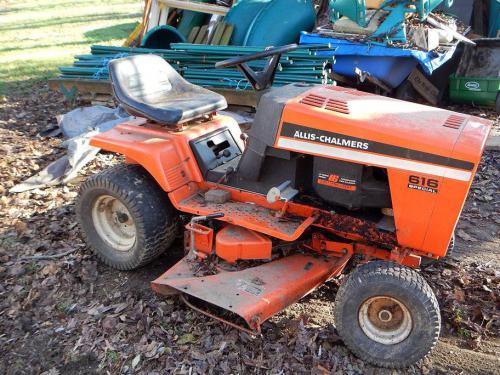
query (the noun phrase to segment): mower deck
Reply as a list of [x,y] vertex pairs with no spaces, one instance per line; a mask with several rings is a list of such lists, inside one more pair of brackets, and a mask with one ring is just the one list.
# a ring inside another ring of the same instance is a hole
[[179,207],[182,211],[194,213],[200,215],[205,215],[217,213],[223,213],[225,218],[230,218],[232,224],[236,225],[275,237],[285,241],[293,241],[299,238],[308,227],[315,221],[316,217],[313,216],[306,218],[288,215],[282,218],[276,216],[276,211],[251,203],[231,201],[221,204],[206,202],[204,198],[198,194],[196,194],[179,202]]
[[[192,296],[238,315],[246,321],[252,333],[259,333],[261,323],[306,295],[329,279],[337,275],[341,272],[352,255],[352,251],[346,250],[343,256],[324,256],[309,254],[295,254],[258,266],[238,271],[222,271],[216,275],[200,276],[196,275],[200,262],[190,260],[186,257],[158,278],[152,282],[152,287],[155,292],[165,295],[175,294],[179,292]],[[234,326],[236,325],[224,319],[197,308],[201,312]],[[248,331],[246,328],[238,326],[238,328]]]

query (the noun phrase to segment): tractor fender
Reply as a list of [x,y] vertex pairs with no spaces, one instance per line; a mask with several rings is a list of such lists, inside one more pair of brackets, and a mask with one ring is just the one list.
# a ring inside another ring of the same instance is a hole
[[139,126],[144,124],[145,120],[141,119],[123,123],[106,132],[102,133],[91,138],[90,144],[101,149],[124,155],[127,163],[139,164],[151,174],[163,190],[170,192],[192,181],[201,181],[201,175],[196,165],[192,162],[193,158],[189,151],[184,148],[175,135],[158,128]]

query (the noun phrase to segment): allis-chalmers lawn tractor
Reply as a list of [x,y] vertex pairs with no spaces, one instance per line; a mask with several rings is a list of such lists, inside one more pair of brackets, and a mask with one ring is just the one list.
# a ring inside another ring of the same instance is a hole
[[[360,358],[376,365],[394,368],[407,366],[426,356],[436,343],[440,332],[440,312],[435,295],[417,270],[422,257],[437,259],[446,255],[465,200],[479,163],[492,123],[479,118],[336,86],[297,84],[271,88],[281,54],[298,47],[290,45],[223,61],[216,67],[237,67],[260,94],[255,120],[247,135],[242,133],[235,119],[216,113],[226,107],[225,97],[186,82],[166,61],[156,55],[139,55],[113,60],[109,65],[114,96],[129,113],[140,117],[94,137],[90,144],[125,156],[125,163],[91,177],[82,185],[76,212],[87,242],[103,262],[119,270],[131,270],[145,265],[171,247],[181,222],[185,227],[186,256],[151,283],[154,291],[162,295],[179,294],[188,305],[205,314],[253,334],[260,334],[261,323],[334,277],[352,270],[342,283],[335,298],[335,324],[346,345]],[[268,57],[266,67],[257,73],[246,62]]]

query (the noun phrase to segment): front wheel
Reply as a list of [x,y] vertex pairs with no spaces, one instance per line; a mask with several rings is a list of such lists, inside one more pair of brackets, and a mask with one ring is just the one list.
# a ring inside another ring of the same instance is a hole
[[76,214],[86,242],[103,262],[114,268],[121,270],[130,270],[138,268],[150,262],[170,247],[176,236],[177,220],[177,212],[171,204],[166,194],[143,168],[137,165],[123,165],[113,167],[90,178],[81,186],[76,206]]
[[374,261],[357,268],[340,287],[335,300],[335,324],[340,335],[349,349],[358,357],[374,365],[391,368],[400,368],[408,366],[425,357],[435,346],[439,336],[441,321],[437,300],[429,285],[415,270],[394,263],[382,261]]

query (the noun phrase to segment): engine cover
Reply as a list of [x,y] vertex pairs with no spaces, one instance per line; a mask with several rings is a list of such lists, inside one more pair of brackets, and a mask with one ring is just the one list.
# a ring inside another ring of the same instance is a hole
[[[363,170],[362,184],[366,183],[365,175],[372,167],[387,173],[398,244],[440,256],[445,254],[482,154],[492,122],[476,117],[446,110],[402,101],[336,86],[316,86],[287,102],[284,108],[274,147],[294,152],[358,165],[357,172],[352,171],[344,175],[318,169],[321,173],[336,175],[344,178],[342,187],[353,189],[352,177],[359,178],[359,167]],[[316,174],[315,187],[323,199],[342,204],[340,196],[346,206],[354,207],[370,203],[374,200],[358,196],[359,187],[356,179],[356,190],[339,189],[337,184],[328,192],[325,184],[318,188],[318,174]],[[334,164],[332,170],[339,168],[344,174],[344,169]]]
[[333,204],[342,206],[350,209],[354,208],[371,207],[391,207],[390,193],[386,175],[382,170],[364,166],[360,164],[351,163],[327,158],[315,157],[314,161],[312,186],[317,195],[326,201]]

